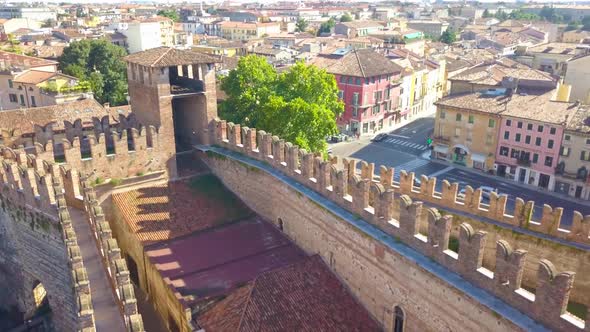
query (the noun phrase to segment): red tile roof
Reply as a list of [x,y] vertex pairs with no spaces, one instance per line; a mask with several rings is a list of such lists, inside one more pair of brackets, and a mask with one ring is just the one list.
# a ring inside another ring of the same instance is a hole
[[360,50],[353,50],[342,56],[334,55],[320,55],[311,61],[311,63],[325,69],[329,73],[334,74],[366,78],[378,75],[400,73],[404,69],[392,62],[384,56],[370,49],[362,49]]
[[[113,201],[122,213],[122,217],[141,242],[146,245],[175,238],[231,222],[249,213],[242,203],[219,183],[215,185],[214,190],[221,190],[220,195],[225,196],[224,200],[219,199],[204,190],[189,185],[190,181],[178,181],[113,195]],[[207,177],[213,177],[205,174],[202,178]]]
[[275,270],[260,276],[253,282],[237,290],[198,317],[198,324],[207,331],[381,331],[380,326],[355,299],[344,286],[332,273],[317,254],[284,268]]
[[[162,277],[170,280],[170,284],[183,297],[190,296],[197,302],[226,295],[237,287],[254,279],[261,274],[293,263],[305,257],[305,253],[290,241],[272,225],[257,218],[251,219],[201,232],[173,240],[152,245],[146,248],[146,255],[160,273]],[[188,306],[194,301],[187,301]],[[194,253],[205,253],[200,255]]]

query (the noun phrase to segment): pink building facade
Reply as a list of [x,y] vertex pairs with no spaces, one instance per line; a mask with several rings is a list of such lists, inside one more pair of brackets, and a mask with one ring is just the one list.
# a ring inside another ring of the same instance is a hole
[[363,78],[343,75],[335,75],[338,83],[339,92],[339,96],[345,104],[345,111],[337,120],[338,125],[342,131],[360,135],[372,134],[382,129],[392,126],[395,122],[395,112],[397,108],[400,91],[400,82],[399,84],[400,73],[386,74]]
[[496,173],[501,176],[507,176],[518,182],[534,185],[549,190],[553,190],[555,183],[555,168],[558,162],[564,129],[561,125],[513,117],[503,116],[498,136],[498,144],[495,157],[495,163]]

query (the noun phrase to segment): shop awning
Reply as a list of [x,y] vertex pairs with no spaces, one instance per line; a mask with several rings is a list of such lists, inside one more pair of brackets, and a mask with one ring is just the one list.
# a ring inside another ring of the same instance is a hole
[[478,162],[485,163],[486,157],[486,156],[481,154],[473,153],[471,156],[472,161]]
[[448,153],[449,147],[445,145],[435,145],[433,149],[436,152],[446,154]]

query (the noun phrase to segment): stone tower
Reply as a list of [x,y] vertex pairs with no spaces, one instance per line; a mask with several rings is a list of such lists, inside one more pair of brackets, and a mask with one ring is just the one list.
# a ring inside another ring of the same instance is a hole
[[176,162],[175,153],[189,150],[194,144],[209,144],[210,140],[212,120],[217,117],[215,72],[214,67],[219,58],[209,55],[188,50],[181,50],[168,47],[159,47],[130,55],[126,57],[130,102],[133,111],[139,121],[146,125],[153,125],[159,128],[159,139],[157,143],[166,154],[162,158],[168,158],[168,171],[171,178],[176,177]]

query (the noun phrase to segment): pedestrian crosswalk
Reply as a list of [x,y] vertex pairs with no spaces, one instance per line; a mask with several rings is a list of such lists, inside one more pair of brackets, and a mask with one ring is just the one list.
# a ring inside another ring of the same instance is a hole
[[429,147],[428,146],[421,144],[416,143],[393,137],[388,137],[382,140],[382,142],[386,142],[392,144],[414,149],[421,151],[425,150]]
[[425,159],[415,159],[400,165],[396,166],[395,165],[394,180],[399,182],[399,178],[401,170],[405,170],[408,172],[410,172],[416,169],[429,163],[429,161]]

